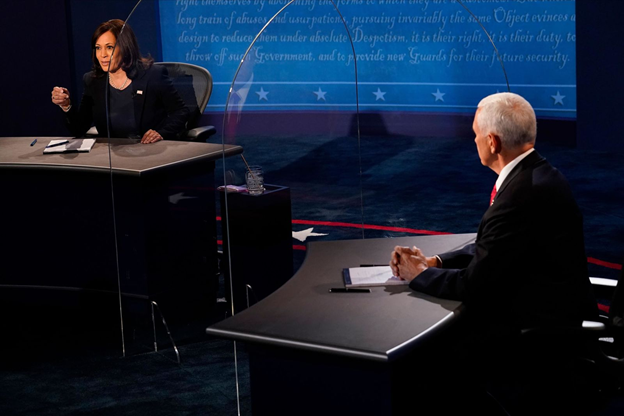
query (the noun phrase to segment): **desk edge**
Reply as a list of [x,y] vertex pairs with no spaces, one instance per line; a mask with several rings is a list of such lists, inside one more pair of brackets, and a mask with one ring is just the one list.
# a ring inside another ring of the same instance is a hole
[[375,353],[311,343],[284,339],[274,337],[250,334],[229,330],[218,329],[210,327],[206,329],[206,333],[209,335],[245,342],[267,345],[278,347],[289,347],[301,350],[324,353],[328,353],[353,358],[365,359],[380,362],[391,362],[401,357],[408,352],[415,348],[418,343],[453,324],[463,309],[461,304],[457,309],[448,313],[445,317],[429,328],[421,333],[383,353]]
[[380,354],[329,346],[289,340],[265,336],[249,334],[245,334],[233,331],[210,328],[206,328],[206,334],[214,336],[247,342],[274,346],[279,347],[293,347],[299,350],[327,353],[331,353],[337,355],[354,358],[366,359],[381,362],[389,362],[389,357],[385,354]]
[[237,155],[243,153],[243,148],[235,145],[224,145],[223,150],[219,151],[214,154],[203,154],[190,157],[185,159],[156,166],[141,170],[124,168],[112,166],[98,166],[77,164],[65,165],[53,163],[12,162],[0,162],[0,169],[36,169],[71,170],[89,172],[112,172],[118,174],[138,177],[147,175],[167,169],[171,166],[182,166],[203,159],[210,162],[215,162],[220,159]]
[[464,309],[463,304],[460,304],[455,310],[450,312],[442,319],[426,330],[397,346],[387,351],[386,354],[389,358],[390,362],[402,356],[413,348],[415,348],[417,343],[424,341],[428,338],[443,330],[456,322]]

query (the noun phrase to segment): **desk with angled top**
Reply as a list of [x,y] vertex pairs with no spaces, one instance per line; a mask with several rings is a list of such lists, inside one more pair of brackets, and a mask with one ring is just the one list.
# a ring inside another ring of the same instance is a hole
[[[114,294],[118,292],[113,217],[113,195],[117,228],[117,240],[122,291],[130,296],[156,300],[175,291],[192,292],[198,286],[205,287],[210,276],[214,276],[216,267],[216,226],[214,180],[215,160],[242,153],[242,147],[216,144],[169,141],[146,145],[127,139],[111,139],[110,154],[107,139],[98,139],[90,153],[43,154],[44,147],[55,137],[39,137],[32,147],[33,137],[0,137],[0,183],[3,194],[0,216],[5,223],[3,230],[3,260],[0,264],[0,296],[13,299],[20,295],[36,302],[47,301],[65,294],[109,293]],[[70,302],[82,302],[72,295]]]
[[207,334],[245,342],[249,351],[253,415],[369,414],[374,415],[399,414],[407,399],[397,393],[397,383],[406,376],[403,372],[404,362],[453,325],[462,310],[460,302],[440,299],[412,291],[406,286],[373,287],[371,293],[328,293],[329,288],[343,286],[342,269],[363,264],[383,264],[387,262],[395,245],[418,246],[426,253],[439,253],[459,248],[474,241],[475,234],[318,242],[309,243],[306,259],[300,270],[283,286],[270,296],[248,309],[207,329]]

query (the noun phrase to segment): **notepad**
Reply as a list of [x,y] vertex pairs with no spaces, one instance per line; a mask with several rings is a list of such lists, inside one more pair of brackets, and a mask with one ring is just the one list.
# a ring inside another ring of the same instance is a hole
[[344,269],[343,273],[345,285],[347,287],[387,286],[392,285],[407,285],[409,282],[393,276],[391,268],[388,266],[376,266],[374,267],[360,267]]
[[95,143],[97,139],[73,139],[71,140],[51,140],[44,150],[43,154],[56,153],[86,152],[88,152],[91,150]]

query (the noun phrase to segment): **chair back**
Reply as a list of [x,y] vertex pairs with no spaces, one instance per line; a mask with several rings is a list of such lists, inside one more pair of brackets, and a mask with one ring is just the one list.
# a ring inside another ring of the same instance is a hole
[[621,330],[624,331],[624,264],[624,260],[623,258],[622,265],[623,263],[622,272],[620,276],[612,298],[610,307],[609,312],[609,320],[612,325]]
[[211,96],[213,84],[212,76],[208,70],[202,67],[192,64],[173,62],[158,62],[154,65],[161,65],[166,67],[169,76],[180,95],[189,109],[190,113],[190,117],[187,123],[187,130],[196,127],[199,119],[205,108]]

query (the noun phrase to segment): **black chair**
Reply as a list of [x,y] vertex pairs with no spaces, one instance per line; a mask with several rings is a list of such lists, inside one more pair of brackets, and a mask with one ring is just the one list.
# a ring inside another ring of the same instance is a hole
[[[624,385],[624,288],[624,270],[618,281],[596,278],[591,278],[594,292],[602,298],[612,298],[607,313],[599,315],[597,321],[585,321],[579,327],[547,327],[529,328],[522,331],[522,339],[532,345],[541,346],[544,354],[539,358],[548,365],[553,362],[557,363],[581,383],[575,383],[572,379],[571,385],[582,386],[576,393],[591,398],[592,402],[587,402],[587,410],[595,406],[600,406],[617,396],[622,396]],[[565,397],[570,397],[574,392],[564,392]],[[577,414],[586,414],[579,409]]]
[[[205,142],[216,133],[215,127],[211,125],[199,126],[200,117],[205,109],[210,98],[212,91],[213,81],[210,72],[206,69],[192,64],[171,62],[158,62],[153,65],[161,65],[166,67],[170,78],[191,113],[185,129],[177,139],[185,141]],[[86,137],[98,137],[98,132],[94,125],[86,134]]]
[[550,337],[555,336],[579,344],[585,345],[586,356],[582,358],[596,366],[601,373],[615,377],[613,381],[621,385],[624,379],[624,284],[624,270],[618,281],[590,277],[595,293],[610,293],[611,301],[607,313],[600,314],[597,321],[583,321],[582,327],[532,328],[523,330],[523,336],[529,336]]
[[[599,322],[595,322],[591,324],[599,331],[598,355],[596,357],[597,363],[607,371],[614,370],[624,377],[624,283],[621,282],[624,278],[624,269],[619,280],[615,281],[606,279],[595,278],[591,278],[594,289],[597,294],[606,293],[605,297],[610,297],[611,301],[609,307],[608,312],[599,316]],[[584,322],[584,326],[590,325],[590,322]]]
[[192,64],[171,62],[159,62],[154,65],[161,65],[167,68],[168,74],[177,90],[180,95],[189,109],[191,114],[188,122],[186,131],[181,134],[180,140],[199,141],[204,142],[217,132],[215,127],[210,125],[202,126],[198,125],[200,118],[208,103],[212,92],[213,82],[210,72],[206,69]]

